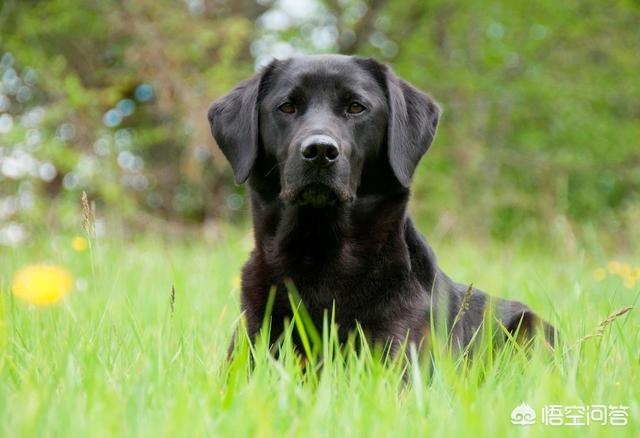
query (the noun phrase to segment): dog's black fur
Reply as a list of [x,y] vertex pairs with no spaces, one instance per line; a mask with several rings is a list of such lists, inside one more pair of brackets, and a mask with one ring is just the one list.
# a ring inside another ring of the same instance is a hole
[[406,340],[419,345],[432,326],[446,327],[456,348],[467,347],[481,324],[488,307],[507,330],[529,339],[537,328],[542,326],[551,345],[554,341],[554,328],[537,317],[525,304],[514,301],[491,299],[482,291],[468,287],[453,281],[439,269],[433,250],[419,234],[407,212],[409,187],[415,167],[432,142],[441,111],[432,98],[399,79],[389,68],[371,59],[331,55],[276,60],[213,104],[208,114],[214,137],[233,169],[237,183],[249,182],[256,247],[243,269],[241,304],[252,339],[261,327],[270,290],[274,285],[276,291],[272,314],[272,343],[281,334],[284,322],[292,313],[285,283],[290,278],[316,326],[321,326],[324,313],[335,305],[335,319],[342,340],[359,324],[372,341],[395,347]]

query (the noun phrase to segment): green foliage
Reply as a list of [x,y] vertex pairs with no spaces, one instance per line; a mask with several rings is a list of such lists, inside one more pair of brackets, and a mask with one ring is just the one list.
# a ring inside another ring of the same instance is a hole
[[[233,186],[221,187],[224,166],[222,160],[211,161],[218,152],[214,150],[205,116],[209,102],[230,87],[237,79],[252,72],[253,62],[247,50],[252,34],[251,16],[222,3],[191,12],[186,3],[160,1],[117,2],[85,1],[82,8],[73,0],[9,2],[3,8],[0,42],[0,56],[5,55],[8,61],[0,73],[34,71],[39,78],[32,86],[34,97],[20,103],[5,83],[0,90],[12,101],[8,113],[15,119],[14,130],[0,139],[6,157],[23,148],[28,129],[36,129],[42,141],[32,146],[28,152],[41,163],[52,163],[58,172],[55,179],[42,181],[32,175],[9,178],[0,195],[11,196],[28,180],[36,196],[77,199],[83,189],[100,202],[129,216],[141,208],[155,210],[157,215],[200,221],[207,216],[226,214],[209,200],[234,191]],[[25,126],[21,121],[34,109],[41,109],[46,116],[38,126]],[[141,87],[149,87],[146,95],[140,94]],[[42,210],[34,210],[31,215],[39,215]],[[263,8],[255,7],[254,15]],[[64,126],[68,134],[60,134]]]
[[[640,94],[640,58],[633,55],[633,47],[639,36],[636,24],[640,16],[638,9],[620,2],[613,7],[599,2],[540,2],[512,6],[490,8],[487,14],[471,14],[450,5],[434,9],[425,22],[425,29],[435,29],[443,11],[452,8],[445,19],[443,40],[415,37],[402,46],[408,52],[397,67],[400,72],[433,92],[445,108],[441,136],[434,148],[432,159],[454,161],[457,172],[430,176],[428,163],[423,167],[425,184],[436,184],[439,179],[456,178],[457,193],[463,202],[473,205],[471,199],[482,199],[473,210],[499,222],[498,232],[506,237],[529,219],[540,222],[552,222],[559,214],[579,222],[594,220],[609,223],[621,211],[634,209],[639,200],[640,174],[637,170],[640,157],[640,125],[638,121]],[[504,223],[503,218],[506,211],[517,219]],[[459,33],[447,31],[449,27],[467,29]]]

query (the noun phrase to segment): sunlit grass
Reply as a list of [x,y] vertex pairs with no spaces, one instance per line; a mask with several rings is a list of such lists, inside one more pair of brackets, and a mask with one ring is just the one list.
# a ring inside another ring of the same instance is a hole
[[[625,287],[617,276],[610,274],[595,282],[592,273],[615,257],[580,255],[572,257],[510,245],[482,245],[463,241],[435,243],[442,267],[456,279],[506,297],[523,300],[559,328],[564,345],[553,353],[539,344],[528,353],[511,346],[501,350],[481,349],[472,361],[452,357],[445,344],[432,339],[434,363],[410,349],[407,354],[415,363],[409,368],[406,361],[389,358],[377,347],[339,348],[329,326],[307,334],[307,346],[315,360],[303,361],[291,350],[291,333],[306,329],[303,313],[292,321],[277,355],[270,353],[263,339],[250,346],[241,328],[232,362],[226,363],[227,348],[234,328],[241,325],[238,308],[238,274],[251,246],[250,233],[224,229],[225,237],[215,242],[150,235],[91,239],[91,251],[76,251],[69,236],[43,237],[19,251],[0,249],[0,431],[2,436],[131,436],[281,436],[416,436],[611,435],[637,436],[640,431],[640,319],[635,309],[610,321],[600,332],[599,325],[619,309],[636,305],[639,289]],[[511,425],[510,412],[524,401],[539,413],[544,405],[629,405],[628,426],[552,427],[538,424],[527,427]],[[11,294],[11,281],[17,271],[38,261],[65,267],[76,279],[74,292],[55,305],[37,309]]]

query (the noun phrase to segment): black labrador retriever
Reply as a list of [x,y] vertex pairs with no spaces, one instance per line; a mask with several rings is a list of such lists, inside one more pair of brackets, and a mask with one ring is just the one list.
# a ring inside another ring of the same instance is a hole
[[503,339],[509,333],[528,340],[541,327],[553,346],[555,330],[521,302],[489,298],[484,292],[452,281],[438,266],[434,252],[417,231],[407,211],[412,174],[434,138],[440,115],[439,106],[429,97],[395,75],[389,68],[373,59],[336,55],[326,55],[277,60],[212,104],[208,116],[214,138],[231,165],[237,183],[249,183],[256,246],[242,272],[241,306],[246,318],[249,335],[254,339],[262,326],[270,290],[276,288],[272,311],[271,343],[277,340],[292,312],[286,283],[291,280],[316,327],[321,325],[326,311],[333,312],[341,341],[359,324],[372,342],[387,345],[393,352],[406,341],[420,345],[432,327],[445,327],[456,351],[467,347],[481,327],[486,310],[491,309]]

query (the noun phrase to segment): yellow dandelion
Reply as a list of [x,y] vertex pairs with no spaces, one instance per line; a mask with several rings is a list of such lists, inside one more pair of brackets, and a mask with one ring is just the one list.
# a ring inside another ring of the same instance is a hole
[[619,269],[618,274],[622,277],[627,277],[633,275],[633,269],[630,265],[626,264],[622,264]]
[[622,264],[620,262],[616,261],[610,261],[607,265],[608,272],[611,274],[615,274],[619,273],[622,266]]
[[42,264],[38,264],[25,267],[15,274],[12,284],[13,293],[19,298],[31,304],[39,306],[44,306],[56,303],[71,291],[73,283],[73,277],[66,269],[57,266]]
[[607,274],[607,271],[603,268],[598,268],[594,270],[593,275],[594,279],[597,281],[601,281],[605,279]]
[[636,277],[632,276],[625,276],[624,279],[624,286],[627,288],[631,289],[635,287],[637,282],[637,281]]
[[88,242],[85,238],[80,236],[77,236],[72,239],[71,245],[74,250],[78,252],[82,252],[86,250],[88,247]]
[[232,287],[238,289],[236,288],[240,288],[241,284],[241,280],[240,276],[235,276],[232,281]]

